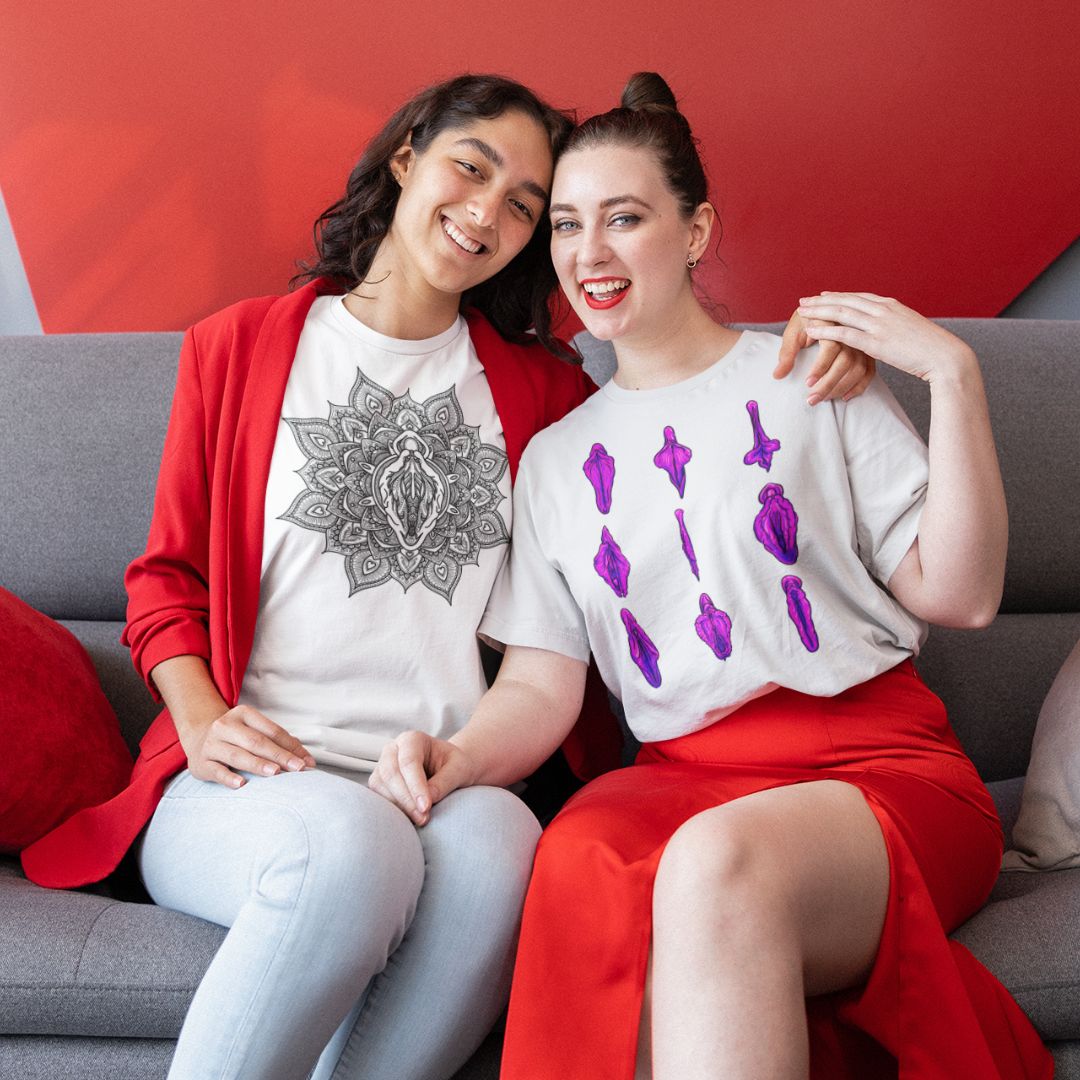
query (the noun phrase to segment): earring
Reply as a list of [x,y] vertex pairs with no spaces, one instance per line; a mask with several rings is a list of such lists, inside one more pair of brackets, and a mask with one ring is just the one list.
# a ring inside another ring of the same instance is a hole
[[692,254],[687,256],[686,265],[691,270],[697,267],[698,261]]

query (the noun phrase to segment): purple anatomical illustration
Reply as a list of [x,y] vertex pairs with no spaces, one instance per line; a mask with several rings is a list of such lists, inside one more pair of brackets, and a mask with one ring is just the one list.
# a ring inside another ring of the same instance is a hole
[[615,463],[613,458],[601,443],[594,443],[588,457],[583,465],[583,471],[593,487],[598,510],[606,515],[611,510],[612,489],[615,476]]
[[797,535],[798,517],[791,503],[784,496],[783,486],[776,484],[766,484],[757,497],[763,506],[754,520],[754,532],[756,537],[770,553],[782,563],[789,565],[794,564],[798,557]]
[[628,609],[624,608],[619,613],[627,632],[631,658],[651,686],[659,688],[662,680],[658,664],[659,652],[655,645]]
[[819,641],[812,617],[812,609],[799,577],[789,575],[782,578],[781,585],[787,599],[788,614],[795,625],[802,643],[809,652],[816,652],[819,647]]
[[731,633],[731,619],[726,613],[715,606],[708,594],[702,593],[699,600],[701,613],[695,621],[695,628],[698,636],[711,649],[718,659],[726,660],[732,653]]
[[744,464],[749,465],[757,464],[766,471],[770,470],[773,455],[782,448],[779,440],[771,438],[765,433],[760,420],[758,402],[751,400],[746,403],[746,408],[749,414],[752,426],[754,438],[753,448],[744,455]]
[[683,509],[676,509],[674,513],[678,523],[682,548],[690,566],[691,570],[695,577],[700,580],[699,568],[692,542],[685,524]]
[[594,567],[599,575],[613,590],[620,597],[626,597],[628,590],[628,577],[631,567],[629,562],[607,528],[603,526],[600,546],[593,561]]
[[673,427],[667,425],[664,429],[664,444],[654,457],[654,464],[659,468],[667,472],[672,483],[679,492],[680,498],[685,494],[686,476],[685,467],[692,457],[692,450],[678,442]]

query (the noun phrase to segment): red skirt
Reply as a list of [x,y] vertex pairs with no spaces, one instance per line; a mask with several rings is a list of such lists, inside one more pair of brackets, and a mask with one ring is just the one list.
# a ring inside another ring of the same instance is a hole
[[700,732],[643,747],[634,766],[604,775],[580,790],[542,836],[525,908],[505,1039],[502,1080],[632,1080],[650,939],[653,882],[664,846],[679,826],[700,812],[752,792],[802,782],[838,778],[861,789],[882,830],[890,864],[890,893],[879,950],[868,982],[860,988],[808,1000],[813,1080],[863,1080],[898,1076],[903,1080],[1045,1080],[1053,1075],[1053,1059],[1012,997],[968,951],[945,936],[984,904],[999,872],[1003,838],[993,802],[948,724],[942,702],[922,683],[910,661],[830,699],[780,689],[755,700]]

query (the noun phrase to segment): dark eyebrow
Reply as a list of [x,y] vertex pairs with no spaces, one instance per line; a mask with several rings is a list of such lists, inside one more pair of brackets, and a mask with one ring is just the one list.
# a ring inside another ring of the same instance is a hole
[[[468,147],[479,153],[497,168],[502,168],[506,165],[501,154],[487,142],[474,137],[467,137],[456,141],[454,145]],[[524,190],[538,198],[541,202],[546,203],[548,198],[548,192],[534,180],[525,180],[520,185]]]
[[[600,203],[600,209],[606,209],[624,203],[631,203],[652,211],[652,206],[645,201],[633,195],[625,194],[607,198]],[[576,208],[569,204],[555,204],[550,207],[550,212],[575,212]]]
[[497,167],[503,167],[505,163],[501,155],[488,143],[480,139],[473,137],[467,137],[457,141],[454,145],[468,147],[479,153],[491,163]]

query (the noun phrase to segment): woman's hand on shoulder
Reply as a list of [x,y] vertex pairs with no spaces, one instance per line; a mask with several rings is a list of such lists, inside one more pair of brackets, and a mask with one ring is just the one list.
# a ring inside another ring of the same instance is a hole
[[931,383],[959,374],[977,362],[971,348],[953,334],[894,299],[870,293],[824,292],[819,295],[802,299],[797,313],[814,322],[805,331],[814,340],[836,343],[859,349],[875,359]]
[[228,710],[205,726],[186,732],[181,740],[188,757],[188,767],[193,776],[201,780],[219,783],[232,788],[242,787],[246,782],[241,772],[272,776],[284,771],[298,772],[317,763],[302,743],[259,711],[247,705],[239,705]]
[[430,818],[431,808],[455,789],[473,784],[477,774],[476,766],[466,752],[451,742],[439,739],[418,731],[407,731],[385,746],[369,781],[369,788],[395,804],[418,825],[425,825]]
[[[822,338],[817,358],[807,375],[806,384],[811,391],[807,403],[814,405],[825,400],[841,399],[846,400],[860,395],[869,387],[876,370],[875,359],[859,349],[839,341],[833,341]],[[819,340],[809,333],[812,328],[827,325],[822,320],[802,315],[798,310],[790,317],[783,333],[778,364],[773,373],[775,379],[785,378],[793,369],[798,352]]]

